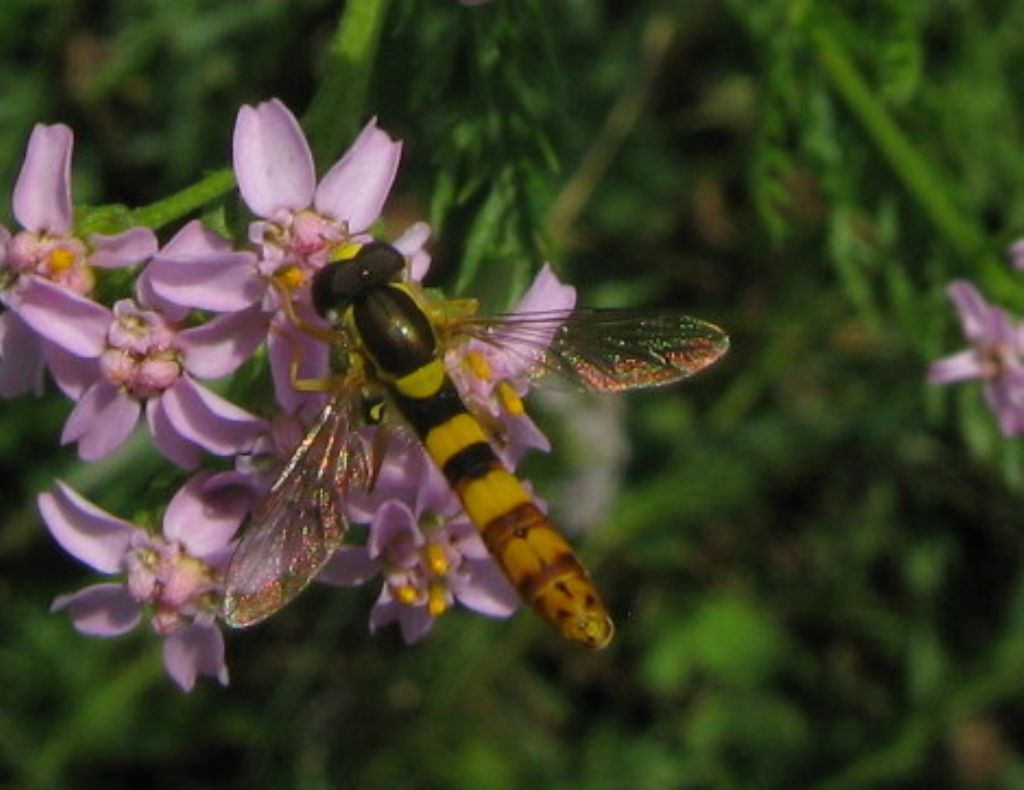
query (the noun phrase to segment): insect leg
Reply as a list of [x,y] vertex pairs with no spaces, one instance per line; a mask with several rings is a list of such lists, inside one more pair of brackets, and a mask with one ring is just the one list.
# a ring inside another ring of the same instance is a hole
[[348,387],[353,375],[352,371],[344,375],[330,375],[322,377],[303,377],[300,372],[303,359],[303,348],[286,329],[278,328],[277,332],[291,348],[291,358],[289,364],[289,382],[296,391],[303,392],[335,392]]
[[378,478],[382,469],[384,460],[395,436],[397,428],[392,425],[383,424],[378,426],[373,435],[370,457],[372,462],[367,490],[371,492],[375,489]]
[[346,333],[316,324],[306,320],[299,316],[296,311],[290,288],[277,280],[271,280],[280,297],[282,308],[291,323],[299,330],[331,346],[343,345],[347,339]]
[[478,312],[480,304],[478,299],[471,298],[462,298],[458,299],[447,299],[434,304],[425,303],[426,311],[433,325],[442,335],[450,336],[458,333],[461,323]]

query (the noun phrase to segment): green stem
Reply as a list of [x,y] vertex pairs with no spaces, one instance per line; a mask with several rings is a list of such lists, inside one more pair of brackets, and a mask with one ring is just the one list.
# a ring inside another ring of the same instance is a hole
[[329,52],[325,71],[319,88],[303,120],[304,127],[319,168],[324,169],[354,137],[362,122],[365,111],[365,104],[387,8],[388,0],[348,0]]
[[[318,92],[312,102],[305,120],[307,135],[314,153],[321,164],[333,161],[347,142],[353,139],[360,124],[387,6],[388,0],[350,0],[347,4],[329,52],[327,67]],[[199,182],[167,198],[131,212],[131,224],[157,229],[178,220],[226,194],[235,186],[234,174],[230,169],[215,171]]]
[[946,180],[939,175],[934,164],[927,161],[897,125],[859,73],[840,43],[823,27],[813,32],[818,58],[833,86],[876,145],[892,169],[940,232],[960,256],[975,266],[986,289],[1004,296],[1020,293],[1020,285],[1000,256],[995,252],[985,234],[959,211],[951,199]]
[[175,221],[193,212],[225,194],[235,187],[235,181],[233,171],[229,169],[223,169],[212,173],[197,183],[167,198],[132,211],[131,216],[132,224],[156,229]]

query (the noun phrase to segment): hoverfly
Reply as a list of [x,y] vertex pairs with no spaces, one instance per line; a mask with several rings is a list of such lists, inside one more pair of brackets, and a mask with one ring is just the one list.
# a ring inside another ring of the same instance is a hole
[[500,461],[485,421],[472,413],[443,365],[446,348],[468,338],[528,356],[536,377],[555,372],[588,390],[606,392],[668,384],[694,374],[720,358],[728,348],[728,337],[717,326],[670,311],[592,310],[553,311],[484,318],[473,313],[445,319],[427,295],[414,283],[403,281],[406,259],[392,246],[377,241],[362,246],[352,258],[329,263],[311,279],[313,308],[334,327],[327,340],[338,346],[349,364],[345,373],[323,382],[330,400],[254,513],[237,547],[227,573],[223,615],[228,624],[239,627],[256,623],[283,607],[313,579],[342,542],[347,526],[342,503],[350,492],[372,488],[375,466],[357,432],[366,398],[383,399],[414,432],[459,499],[492,556],[521,597],[568,640],[593,649],[606,647],[614,632],[613,622],[585,568],[521,483]]

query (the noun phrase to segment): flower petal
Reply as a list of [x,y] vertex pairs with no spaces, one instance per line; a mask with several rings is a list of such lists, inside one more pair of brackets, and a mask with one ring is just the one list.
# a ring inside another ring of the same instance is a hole
[[417,526],[417,519],[404,501],[393,499],[384,502],[378,509],[373,520],[367,546],[370,556],[374,559],[387,553],[390,559],[398,559],[424,543],[424,539]]
[[348,223],[349,233],[357,233],[368,229],[379,216],[394,180],[401,157],[402,144],[393,140],[384,132],[378,129],[375,117],[367,124],[349,149],[324,177],[316,191],[315,206],[318,212]]
[[320,393],[299,392],[292,386],[291,375],[292,359],[299,358],[298,377],[311,379],[322,378],[327,374],[329,365],[329,350],[327,345],[305,333],[296,330],[290,322],[276,321],[271,327],[268,339],[268,352],[276,400],[285,412],[294,413],[304,406],[310,405],[318,411],[327,400],[326,396]]
[[69,399],[77,401],[87,389],[99,380],[101,373],[98,357],[82,357],[69,353],[56,344],[48,341],[40,342],[42,356],[59,388]]
[[[504,378],[515,378],[521,375],[535,364],[539,355],[538,347],[549,345],[557,328],[553,323],[531,333],[531,340],[529,344],[518,342],[512,338],[504,338],[500,329],[495,331],[495,348],[502,347],[501,351],[487,351],[497,376]],[[514,315],[542,312],[569,310],[575,306],[576,292],[574,287],[561,283],[554,274],[549,264],[545,263],[513,312]]]
[[267,423],[199,385],[186,375],[181,378],[161,396],[162,404],[170,424],[179,435],[216,455],[232,455],[245,451],[266,428]]
[[224,486],[210,492],[209,485],[213,472],[203,472],[190,478],[172,498],[164,515],[163,532],[167,539],[179,541],[192,556],[202,558],[227,546],[236,532],[247,512],[251,501],[248,491],[239,486]]
[[26,283],[17,311],[22,320],[39,334],[73,354],[84,357],[97,357],[105,349],[107,334],[114,316],[108,308],[50,281],[32,276]]
[[151,267],[147,266],[135,279],[135,299],[136,303],[146,309],[152,309],[161,314],[169,321],[173,323],[183,323],[190,312],[190,307],[181,305],[164,298],[161,294],[154,290],[152,278],[149,273]]
[[51,613],[68,609],[76,630],[87,635],[103,637],[115,637],[131,631],[138,623],[141,617],[141,609],[122,584],[106,583],[91,586],[72,594],[58,597],[51,606]]
[[119,268],[134,265],[145,261],[154,255],[158,247],[157,238],[151,229],[142,227],[134,227],[114,235],[93,234],[89,239],[94,251],[88,262],[91,266],[101,268]]
[[962,280],[956,280],[949,284],[946,289],[948,295],[953,302],[959,314],[965,336],[973,343],[983,343],[992,341],[992,310],[978,290],[969,282]]
[[415,484],[415,512],[421,515],[426,512],[449,515],[459,512],[461,508],[450,485],[442,473],[420,445],[411,452],[405,467],[406,479]]
[[219,378],[231,373],[247,360],[266,337],[269,326],[269,316],[256,306],[246,310],[221,315],[202,325],[180,332],[178,336],[180,346],[185,353],[184,366],[191,374],[200,378]]
[[406,605],[391,599],[389,595],[383,594],[371,610],[369,626],[372,633],[393,622],[398,621],[405,644],[413,644],[426,635],[432,628],[434,621],[425,607]]
[[1024,400],[1024,374],[1007,370],[1001,377],[988,379],[983,389],[986,401],[991,411],[997,416],[1001,432],[1006,438],[1024,433],[1024,409],[1021,404]]
[[493,617],[509,617],[519,606],[519,596],[495,563],[490,558],[481,560],[467,560],[464,566],[465,574],[458,577],[453,592],[460,603],[478,613]]
[[562,283],[554,273],[549,264],[545,263],[515,309],[514,313],[524,313],[565,310],[570,310],[576,305],[576,291],[573,286]]
[[61,437],[62,445],[78,441],[78,456],[83,460],[91,461],[98,460],[108,455],[122,445],[137,423],[141,410],[141,403],[104,380],[98,382],[86,391],[69,416]]
[[478,531],[472,524],[464,513],[449,521],[446,527],[451,544],[463,558],[471,560],[479,560],[490,559],[491,555]]
[[225,650],[223,636],[218,628],[213,624],[196,623],[170,635],[165,641],[163,649],[163,658],[165,669],[170,677],[186,692],[191,691],[198,675],[204,675],[215,679],[222,685],[228,685],[229,680],[227,667],[225,661]]
[[70,189],[70,170],[73,145],[73,134],[70,128],[62,124],[50,125],[36,124],[31,134],[23,164],[13,193],[13,212],[19,223],[28,230],[35,232],[47,232],[57,235],[64,235],[70,230],[72,222],[72,207]]
[[526,414],[515,416],[502,412],[499,416],[499,420],[507,432],[506,436],[507,440],[498,450],[499,457],[511,468],[515,468],[530,449],[542,452],[550,452],[551,448],[550,440],[540,430],[534,421]]
[[182,228],[153,258],[142,275],[154,293],[161,298],[178,305],[220,312],[235,312],[260,302],[266,289],[264,282],[258,277],[255,256],[250,252],[232,250],[228,241],[205,228],[200,221],[194,220]]
[[100,380],[88,388],[76,405],[66,421],[61,438],[62,444],[83,442],[88,448],[79,447],[79,456],[85,460],[96,460],[114,450],[127,438],[138,419],[140,408],[138,402],[105,380]]
[[409,278],[416,282],[421,282],[426,276],[429,270],[431,262],[431,256],[423,249],[432,232],[430,226],[424,222],[417,222],[412,225],[397,239],[393,242],[393,246],[409,259]]
[[375,560],[371,559],[366,548],[362,546],[341,546],[330,558],[317,577],[318,581],[337,586],[356,586],[362,584],[378,575],[380,571],[380,566]]
[[429,613],[425,607],[410,607],[396,604],[406,610],[399,613],[398,620],[403,639],[406,644],[414,644],[427,635],[433,627],[435,620]]
[[392,242],[392,245],[404,255],[409,256],[421,250],[429,239],[431,234],[431,229],[429,224],[425,222],[416,222],[408,227],[399,237]]
[[171,461],[183,469],[190,470],[195,468],[199,464],[202,454],[201,448],[180,436],[167,417],[162,398],[156,398],[148,401],[146,407],[146,414],[147,424],[157,450]]
[[44,361],[38,337],[34,331],[18,317],[15,312],[8,310],[0,314],[0,397],[11,398],[33,390],[38,395],[42,394],[43,385]]
[[96,570],[108,574],[118,572],[120,564],[133,536],[139,531],[137,527],[97,507],[58,479],[52,491],[40,494],[37,500],[40,513],[50,533],[61,547],[71,555]]
[[978,354],[972,349],[968,349],[932,363],[928,370],[927,379],[930,384],[945,384],[975,378],[984,377],[984,367]]
[[238,186],[245,202],[256,215],[269,219],[280,210],[298,211],[307,208],[312,202],[316,180],[313,158],[305,137],[294,115],[276,98],[255,107],[245,105],[239,110],[233,136],[233,163]]

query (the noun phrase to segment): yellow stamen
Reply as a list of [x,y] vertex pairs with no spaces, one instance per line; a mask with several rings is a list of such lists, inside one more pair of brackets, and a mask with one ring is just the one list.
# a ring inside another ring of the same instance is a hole
[[396,600],[405,605],[412,605],[416,603],[418,598],[417,590],[412,585],[404,584],[394,588],[394,593]]
[[522,416],[525,412],[525,408],[522,400],[510,383],[506,381],[501,381],[497,387],[497,393],[505,410],[512,416]]
[[433,574],[440,576],[446,575],[450,569],[450,565],[446,556],[442,545],[435,543],[429,543],[425,550],[425,558],[428,566]]
[[434,582],[429,586],[428,601],[428,610],[431,616],[436,618],[445,612],[448,607],[447,598],[447,592],[444,585],[440,582]]
[[302,270],[298,266],[290,265],[281,268],[276,271],[273,276],[276,282],[286,290],[292,290],[299,287],[304,284],[306,277]]
[[482,353],[475,351],[470,351],[466,353],[465,360],[467,366],[474,375],[483,380],[488,381],[492,379],[493,373],[489,364],[486,358]]
[[146,329],[147,325],[146,321],[142,318],[136,315],[126,315],[118,319],[121,327],[128,331],[137,333]]
[[334,262],[353,259],[363,245],[352,241],[347,241],[338,244],[333,247],[330,252],[329,261]]
[[50,270],[53,275],[59,275],[71,268],[75,261],[76,256],[73,251],[63,248],[56,248],[50,254],[50,258],[49,262]]

